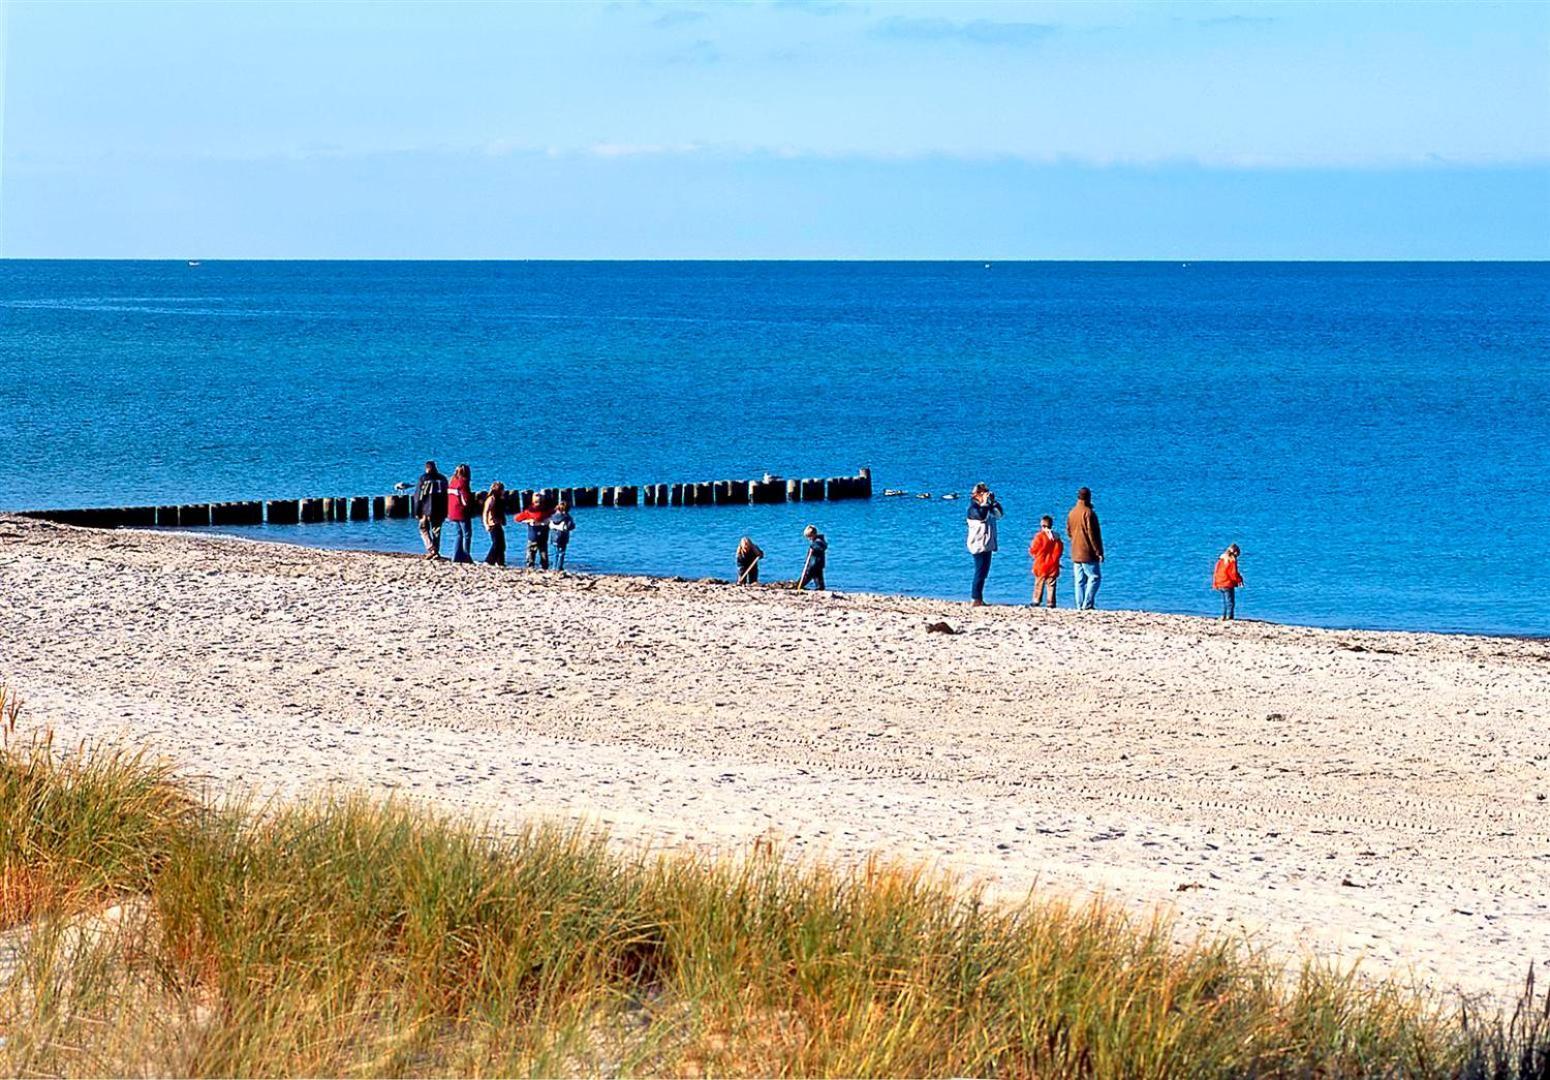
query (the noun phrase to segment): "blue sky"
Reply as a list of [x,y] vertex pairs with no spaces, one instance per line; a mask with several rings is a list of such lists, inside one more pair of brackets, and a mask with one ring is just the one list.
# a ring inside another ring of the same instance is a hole
[[57,3],[7,2],[0,252],[16,257],[528,258],[1550,258],[1550,3],[903,3],[784,0],[707,3]]

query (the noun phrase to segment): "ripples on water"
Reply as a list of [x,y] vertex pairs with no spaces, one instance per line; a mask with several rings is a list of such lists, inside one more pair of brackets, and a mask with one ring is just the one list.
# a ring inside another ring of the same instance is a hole
[[[1210,613],[1212,560],[1232,540],[1244,546],[1242,615],[1316,624],[1534,633],[1550,632],[1550,348],[1550,271],[1542,264],[829,264],[30,263],[0,262],[0,448],[14,478],[0,505],[13,508],[380,492],[414,476],[425,456],[472,463],[476,481],[528,486],[848,473],[870,463],[878,486],[945,492],[988,480],[1010,508],[988,596],[1003,602],[1026,600],[1026,543],[1043,511],[1062,519],[1077,485],[1093,486],[1111,550],[1100,600],[1106,605]],[[771,553],[766,577],[800,570],[802,524],[815,520],[832,539],[831,582],[840,587],[964,597],[969,581],[960,502],[877,499],[868,504],[585,512],[572,560],[579,569],[728,576],[733,545],[746,531]],[[256,534],[326,545],[416,549],[409,523],[264,529]]]

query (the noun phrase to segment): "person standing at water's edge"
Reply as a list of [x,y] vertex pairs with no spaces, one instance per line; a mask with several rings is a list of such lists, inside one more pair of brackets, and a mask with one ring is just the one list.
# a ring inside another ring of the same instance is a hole
[[474,513],[470,467],[465,463],[456,466],[448,486],[447,507],[447,520],[453,524],[455,535],[454,563],[472,563],[472,538]]
[[1093,610],[1101,579],[1101,565],[1105,557],[1099,521],[1092,505],[1092,494],[1089,488],[1081,487],[1077,494],[1077,502],[1068,514],[1067,525],[1075,588],[1075,604],[1078,609]]
[[1043,606],[1047,592],[1049,609],[1057,608],[1056,593],[1064,544],[1053,528],[1053,518],[1045,514],[1041,519],[1041,528],[1030,543],[1029,552],[1032,559],[1032,572],[1035,584],[1032,607]]
[[759,577],[759,562],[765,554],[748,536],[743,536],[740,540],[735,553],[735,561],[738,571],[737,584],[741,585],[758,583]]
[[1222,613],[1220,617],[1222,621],[1235,621],[1235,591],[1245,585],[1238,567],[1240,551],[1238,544],[1231,544],[1218,559],[1213,573],[1213,588],[1222,593]]
[[990,569],[992,557],[998,546],[997,523],[1004,511],[986,484],[978,482],[973,488],[971,504],[967,511],[967,548],[973,558],[974,570],[971,588],[971,606],[984,606],[983,591]]
[[824,578],[827,550],[827,540],[813,525],[808,525],[804,530],[804,536],[808,542],[809,548],[803,570],[798,583],[798,589],[803,591],[810,582],[814,584],[816,590],[822,591],[826,588]]
[[505,490],[503,484],[496,480],[491,486],[486,496],[482,514],[483,522],[490,539],[490,547],[484,561],[488,565],[505,566],[505,537],[504,533],[505,513]]
[[562,501],[556,505],[555,511],[548,522],[553,535],[555,554],[555,568],[559,571],[564,571],[568,546],[575,528],[575,523],[566,502]]
[[549,569],[549,515],[544,506],[542,496],[535,493],[529,506],[516,516],[514,522],[527,525],[526,567],[530,569],[534,567],[536,559],[543,569]]
[[448,487],[446,478],[438,471],[434,460],[428,460],[416,489],[416,514],[425,550],[425,558],[429,560],[441,559],[440,546],[442,524],[446,517]]

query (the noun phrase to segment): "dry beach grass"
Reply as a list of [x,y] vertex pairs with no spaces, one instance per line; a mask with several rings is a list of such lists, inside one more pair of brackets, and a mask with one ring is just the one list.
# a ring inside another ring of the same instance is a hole
[[1290,977],[1235,943],[1218,940],[1177,947],[1165,922],[1133,922],[1103,903],[991,905],[950,881],[870,862],[850,871],[794,866],[767,848],[735,861],[678,855],[624,858],[597,835],[548,827],[493,839],[424,812],[347,797],[265,808],[201,807],[156,764],[114,752],[60,754],[44,741],[0,753],[0,1068],[10,1075],[646,1075],[1369,1076],[1539,1077],[1550,1071],[1550,1014],[1471,1024],[1408,991],[1308,967]]
[[[857,866],[872,853],[951,868],[1003,898],[1103,894],[1122,909],[1143,915],[1162,902],[1175,909],[1178,933],[1245,934],[1295,962],[1305,952],[1446,989],[1507,996],[1550,951],[1550,726],[1550,645],[1538,641],[1326,631],[1131,613],[1032,613],[883,597],[817,596],[641,579],[539,576],[187,535],[87,531],[0,519],[1,675],[28,699],[30,722],[72,742],[82,738],[153,747],[205,792],[293,796],[338,787],[417,799],[514,829],[534,819],[594,821],[624,840],[695,852],[738,850],[771,838],[792,855]],[[928,634],[926,624],[945,617],[963,634]]]

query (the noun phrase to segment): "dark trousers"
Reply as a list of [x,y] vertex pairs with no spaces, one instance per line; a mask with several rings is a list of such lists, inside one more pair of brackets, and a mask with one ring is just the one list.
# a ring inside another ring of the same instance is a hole
[[489,527],[490,548],[484,560],[485,564],[497,566],[505,566],[506,549],[503,525],[494,525]]
[[473,562],[471,553],[472,547],[473,524],[471,520],[466,519],[452,522],[455,532],[455,547],[453,559],[454,563],[469,563]]
[[543,569],[549,569],[549,556],[547,541],[529,540],[526,551],[526,568],[533,568],[536,560]]
[[820,564],[816,566],[809,565],[805,567],[798,584],[799,590],[806,588],[809,583],[813,583],[817,591],[825,591],[824,566]]
[[1226,588],[1221,590],[1222,596],[1222,619],[1227,620],[1235,620],[1235,588]]
[[750,564],[739,568],[738,582],[742,584],[748,584],[757,583],[759,579],[759,574],[758,561],[756,560]]
[[978,602],[983,602],[983,590],[991,568],[992,553],[991,551],[973,553],[974,571],[971,593],[971,599]]

